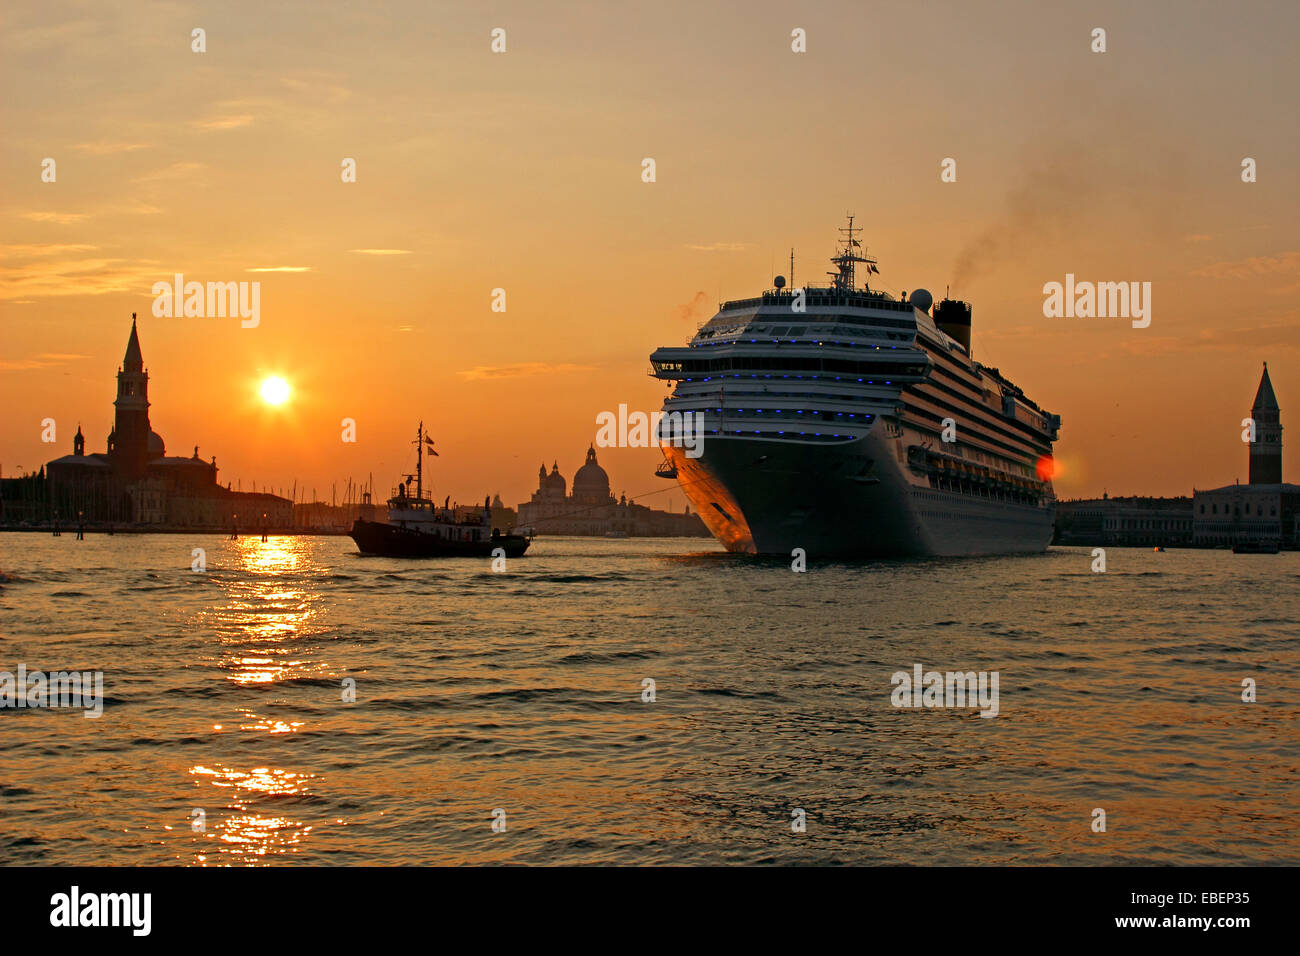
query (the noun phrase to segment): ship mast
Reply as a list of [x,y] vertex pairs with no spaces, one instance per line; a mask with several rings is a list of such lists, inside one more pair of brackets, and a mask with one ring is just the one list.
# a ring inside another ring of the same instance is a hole
[[[845,236],[840,240],[845,246],[831,261],[837,266],[837,271],[827,273],[832,279],[832,286],[835,290],[852,292],[856,290],[855,277],[855,263],[862,263],[866,265],[866,273],[878,272],[875,258],[859,255],[855,250],[861,248],[861,243],[856,239],[856,234],[862,231],[861,227],[854,227],[854,215],[847,215],[848,226],[838,229]],[[864,289],[870,291],[868,283],[864,283]]]

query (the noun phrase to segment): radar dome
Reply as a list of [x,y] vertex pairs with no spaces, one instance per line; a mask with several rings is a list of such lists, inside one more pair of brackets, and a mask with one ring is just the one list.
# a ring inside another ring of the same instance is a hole
[[916,289],[911,293],[908,302],[916,308],[928,313],[933,303],[933,298],[930,292],[924,289]]

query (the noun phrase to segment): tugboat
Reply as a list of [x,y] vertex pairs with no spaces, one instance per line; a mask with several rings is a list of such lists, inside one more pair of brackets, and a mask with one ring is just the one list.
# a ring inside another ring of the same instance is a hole
[[[506,557],[522,557],[530,543],[530,537],[516,534],[504,534],[491,527],[490,501],[486,499],[480,518],[467,517],[464,509],[451,509],[446,503],[441,508],[423,492],[422,467],[423,448],[427,442],[433,455],[432,441],[424,434],[422,421],[417,431],[417,471],[396,488],[388,503],[388,524],[357,518],[349,534],[362,554],[392,557],[492,557],[495,550],[502,549]],[[415,483],[414,496],[411,487],[412,477]]]

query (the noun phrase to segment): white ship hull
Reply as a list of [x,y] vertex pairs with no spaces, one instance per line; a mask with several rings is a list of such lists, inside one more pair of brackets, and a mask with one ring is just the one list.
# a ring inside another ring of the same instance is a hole
[[712,533],[731,552],[789,556],[798,547],[810,558],[952,556],[1043,552],[1052,536],[1054,502],[1030,504],[932,488],[927,478],[909,466],[907,448],[921,438],[904,431],[894,437],[875,431],[854,441],[829,445],[711,435],[704,442],[700,458],[688,458],[682,449],[664,445],[664,453],[675,466],[679,483]]
[[1052,444],[1058,436],[1061,418],[1042,409],[999,371],[971,358],[971,305],[947,298],[936,304],[923,288],[899,299],[855,283],[856,264],[877,275],[876,259],[864,255],[850,216],[829,286],[786,290],[783,276],[759,296],[726,301],[685,347],[663,346],[650,355],[653,376],[674,383],[656,432],[668,462],[655,473],[677,479],[711,532],[731,551],[788,556],[800,548],[808,558],[950,556],[1042,552],[1051,540],[1055,507]]

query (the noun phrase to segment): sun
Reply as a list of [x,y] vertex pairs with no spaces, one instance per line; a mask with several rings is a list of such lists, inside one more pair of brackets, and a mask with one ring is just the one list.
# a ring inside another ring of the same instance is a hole
[[284,404],[290,396],[290,386],[283,378],[275,376],[264,379],[260,386],[260,393],[263,400],[270,405],[277,406]]

